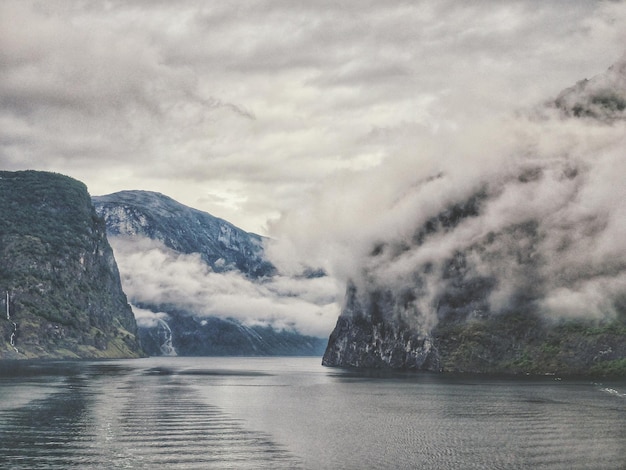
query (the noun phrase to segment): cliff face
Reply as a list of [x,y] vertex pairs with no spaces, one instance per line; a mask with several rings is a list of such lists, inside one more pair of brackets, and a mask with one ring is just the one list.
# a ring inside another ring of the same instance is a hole
[[122,290],[118,271],[112,250],[107,241],[104,222],[96,215],[86,188],[82,183],[65,176],[44,172],[23,171],[19,172],[0,172],[0,216],[3,222],[0,228],[0,291],[3,296],[2,306],[6,310],[6,292],[9,299],[8,312],[0,323],[0,359],[39,358],[92,358],[136,357],[142,354],[136,338],[136,323],[131,309]]
[[[481,373],[626,374],[626,247],[622,241],[624,207],[619,180],[610,176],[624,166],[623,140],[626,87],[626,61],[612,67],[606,73],[564,91],[553,103],[539,112],[541,122],[526,124],[524,130],[535,124],[546,135],[548,129],[563,133],[569,141],[561,146],[559,134],[553,138],[564,150],[555,155],[530,143],[519,158],[510,158],[505,169],[469,173],[466,180],[453,178],[443,172],[416,184],[415,197],[437,191],[448,201],[432,208],[426,204],[411,236],[395,238],[391,236],[372,245],[369,255],[347,290],[344,308],[330,339],[322,364],[329,366],[391,368]],[[577,149],[572,132],[584,135]],[[598,145],[586,145],[601,135]],[[467,188],[464,192],[455,190],[461,183]]]
[[[537,305],[538,293],[520,291],[511,303],[496,310],[490,305],[489,298],[498,285],[498,279],[475,277],[467,271],[463,260],[473,255],[470,250],[447,261],[448,267],[438,274],[447,288],[434,298],[431,305],[436,318],[426,320],[415,303],[418,299],[413,291],[372,288],[361,293],[352,285],[348,289],[344,308],[330,339],[322,361],[325,366],[342,367],[407,369],[440,372],[587,375],[624,375],[626,371],[626,305],[623,294],[606,302],[613,302],[618,312],[617,316],[601,320],[575,319],[554,319],[543,315]],[[522,248],[518,255],[530,260],[530,254]],[[414,280],[421,282],[423,273],[415,273]],[[526,268],[540,270],[540,266],[527,264]],[[434,327],[428,328],[427,322],[435,322]],[[473,247],[482,251],[484,246]]]

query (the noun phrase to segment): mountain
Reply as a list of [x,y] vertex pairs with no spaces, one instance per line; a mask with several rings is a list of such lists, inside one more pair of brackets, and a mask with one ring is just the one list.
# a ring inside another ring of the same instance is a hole
[[[163,285],[172,278],[152,280],[154,289],[143,286],[128,291],[138,317],[139,337],[146,352],[151,355],[211,356],[216,355],[321,355],[327,343],[326,339],[301,334],[290,328],[274,328],[270,325],[248,325],[226,313],[222,316],[206,313],[205,299],[216,297],[205,293],[213,282],[225,290],[250,289],[263,293],[275,272],[275,268],[265,257],[263,250],[263,238],[258,235],[246,232],[223,220],[201,211],[185,206],[160,193],[141,191],[123,191],[118,193],[93,198],[96,210],[106,221],[107,231],[122,267],[126,258],[151,257],[169,260],[173,275],[178,276],[181,283],[196,285],[196,289],[185,295],[180,288],[168,288]],[[142,284],[134,270],[142,269],[135,266],[122,273],[129,285]],[[152,292],[155,288],[168,292],[161,294]],[[188,282],[181,281],[188,276]]]
[[136,321],[122,289],[115,259],[106,237],[104,222],[95,212],[85,185],[69,177],[52,173],[32,171],[7,172],[0,173],[0,267],[0,291],[5,314],[0,322],[0,359],[48,358],[106,358],[139,357],[142,353],[136,338]]
[[122,191],[110,195],[93,197],[93,202],[99,214],[105,218],[109,236],[144,237],[163,242],[165,246],[181,253],[199,253],[204,261],[216,272],[223,272],[229,270],[237,270],[251,277],[256,278],[271,274],[275,268],[263,257],[262,236],[246,232],[223,220],[201,211],[185,206],[162,194],[148,191]]
[[415,217],[415,227],[408,237],[390,237],[373,242],[369,253],[348,287],[344,306],[322,360],[325,366],[403,369],[476,373],[626,375],[626,247],[623,242],[624,198],[624,118],[626,114],[626,60],[610,68],[606,73],[582,82],[558,95],[537,121],[519,121],[525,135],[551,135],[550,146],[530,140],[498,169],[495,165],[457,177],[442,172],[416,184],[415,195],[441,194],[436,205],[427,199]]
[[613,122],[626,119],[626,61],[621,61],[611,67],[604,73],[590,79],[586,79],[579,82],[574,86],[563,91],[554,102],[554,105],[566,115],[582,118],[590,118],[606,122]]
[[325,339],[300,334],[293,331],[277,330],[269,326],[247,326],[236,320],[213,317],[200,318],[194,317],[193,313],[169,308],[167,318],[158,320],[155,325],[148,327],[140,327],[139,332],[140,341],[145,351],[152,356],[165,355],[200,356],[322,356],[327,343]]

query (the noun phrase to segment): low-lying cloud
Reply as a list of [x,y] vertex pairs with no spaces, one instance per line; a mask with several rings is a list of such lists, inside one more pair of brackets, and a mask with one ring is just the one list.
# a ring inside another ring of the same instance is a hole
[[[333,279],[326,277],[313,278],[276,276],[261,282],[251,280],[237,271],[214,273],[198,254],[182,254],[167,248],[160,242],[144,238],[111,237],[110,241],[116,256],[124,290],[132,304],[147,305],[166,312],[168,308],[186,311],[198,318],[211,316],[236,319],[248,325],[269,325],[276,329],[295,330],[304,334],[325,337],[333,326],[338,314],[336,302],[338,294],[337,285]],[[139,324],[152,325],[165,314],[134,307],[135,315]]]
[[154,312],[151,310],[138,307],[133,305],[132,309],[138,326],[144,328],[153,328],[157,326],[162,322],[166,322],[169,318],[169,314],[165,312]]
[[[436,325],[439,300],[453,287],[444,274],[454,256],[464,256],[456,280],[489,279],[496,280],[487,300],[492,311],[514,309],[524,302],[551,318],[612,318],[625,307],[626,291],[626,188],[622,178],[626,173],[626,121],[619,112],[611,122],[591,116],[570,116],[553,106],[539,106],[506,119],[478,122],[460,129],[438,132],[416,147],[376,168],[339,176],[321,187],[311,202],[277,221],[273,228],[280,235],[267,250],[276,266],[295,270],[306,263],[316,263],[335,276],[356,286],[361,293],[383,290],[413,293],[413,304],[403,310],[424,328]],[[476,212],[447,228],[438,218],[445,210],[476,200]],[[427,223],[435,224],[421,238],[417,236]],[[619,63],[610,73],[621,73]],[[618,96],[626,91],[617,89]]]

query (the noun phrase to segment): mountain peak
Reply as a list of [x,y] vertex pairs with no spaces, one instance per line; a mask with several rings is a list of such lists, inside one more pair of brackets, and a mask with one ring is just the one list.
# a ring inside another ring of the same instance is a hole
[[611,123],[618,120],[626,120],[626,54],[622,59],[610,67],[604,73],[597,75],[590,79],[585,79],[560,93],[554,102],[557,107],[568,116],[581,117],[588,117]]
[[263,237],[245,231],[224,220],[202,211],[184,205],[167,196],[157,192],[132,190],[92,198],[98,214],[104,217],[109,236],[141,236],[160,241],[169,248],[185,254],[199,253],[215,272],[219,272],[235,269],[251,277],[260,277],[270,274],[274,268],[263,256]]

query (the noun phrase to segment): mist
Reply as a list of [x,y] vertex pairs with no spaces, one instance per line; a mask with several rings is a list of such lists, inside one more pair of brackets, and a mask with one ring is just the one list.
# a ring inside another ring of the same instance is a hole
[[145,238],[110,237],[110,242],[114,250],[124,290],[132,304],[150,306],[150,309],[133,307],[139,326],[154,326],[158,320],[167,318],[167,309],[185,310],[198,319],[205,317],[233,318],[249,326],[257,325],[268,326],[278,330],[284,329],[318,337],[325,337],[333,326],[339,312],[337,307],[338,287],[334,280],[328,277],[315,278],[276,276],[261,282],[251,280],[238,271],[215,272],[204,262],[199,254],[183,254],[165,247],[161,242]]
[[[358,172],[346,172],[321,185],[306,205],[286,214],[271,227],[277,236],[267,249],[273,262],[287,272],[307,263],[317,263],[345,284],[354,285],[366,301],[365,295],[372,291],[411,292],[415,302],[401,312],[409,322],[427,330],[436,326],[438,301],[453,287],[444,274],[457,255],[463,254],[463,266],[456,268],[463,280],[494,279],[496,283],[487,300],[491,311],[504,311],[520,307],[522,301],[550,319],[570,318],[611,319],[623,310],[626,291],[626,195],[626,120],[621,109],[614,109],[610,117],[592,111],[578,117],[553,103],[558,95],[499,119],[486,119],[456,128],[421,134],[418,143],[410,138],[404,151],[377,166]],[[592,93],[611,91],[619,104],[626,97],[624,57],[611,70],[592,79],[584,89],[566,94],[562,101],[593,103]],[[442,226],[441,215],[454,210],[472,212],[450,226]]]

